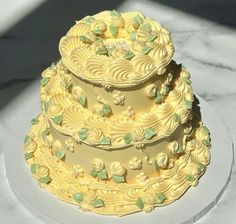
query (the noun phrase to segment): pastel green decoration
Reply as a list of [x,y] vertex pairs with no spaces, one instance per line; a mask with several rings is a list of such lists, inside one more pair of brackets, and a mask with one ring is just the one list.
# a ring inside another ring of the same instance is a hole
[[145,131],[145,139],[149,140],[150,139],[156,134],[155,130],[151,128],[147,128]]
[[28,153],[30,152],[28,152],[24,154],[25,160],[29,160],[30,159],[34,156],[33,152]]
[[137,17],[136,15],[134,19],[135,23],[137,23],[139,25],[143,24],[143,18],[139,15],[137,15]]
[[33,139],[27,135],[26,134],[24,141],[24,143],[27,143]]
[[97,35],[103,35],[104,32],[102,30],[96,29],[97,30],[93,30],[92,32]]
[[173,114],[173,120],[174,118],[175,122],[180,123],[181,119],[180,120],[180,115],[179,115],[176,113]]
[[124,140],[126,144],[128,144],[132,141],[133,137],[131,133],[126,133],[124,137]]
[[105,169],[100,170],[102,171],[97,172],[97,178],[102,179],[100,180],[104,180],[108,178],[108,177],[107,173]]
[[109,26],[109,30],[113,37],[114,35],[114,37],[117,36],[118,32],[118,27],[111,25]]
[[164,99],[160,92],[161,91],[157,91],[155,98],[154,102],[155,101],[157,103],[161,103],[163,100]]
[[59,116],[55,116],[53,119],[53,122],[58,125],[61,125],[63,118],[63,116],[62,115],[58,115]]
[[140,30],[147,32],[153,31],[151,29],[151,25],[147,23],[142,25],[141,24]]
[[210,146],[211,144],[209,140],[204,139],[200,141],[206,146]]
[[105,104],[104,103],[102,110],[103,115],[105,115],[105,116],[109,114],[111,111],[111,109],[109,105]]
[[55,155],[60,159],[62,159],[60,160],[64,159],[66,154],[64,150],[57,150]]
[[82,192],[78,192],[78,193],[73,194],[73,199],[78,203],[82,202],[84,200],[84,196]]
[[31,124],[34,125],[38,124],[39,122],[39,120],[35,118],[34,118],[31,120]]
[[210,133],[208,128],[205,126],[200,127],[208,134]]
[[52,179],[51,177],[47,176],[39,178],[39,182],[42,183],[47,184],[51,183]]
[[206,167],[205,165],[201,163],[197,163],[197,168],[201,173],[205,171]]
[[41,166],[37,164],[31,164],[31,165],[30,169],[32,173],[36,173],[37,169]]
[[94,208],[104,207],[105,205],[104,206],[104,201],[101,199],[96,199],[92,201],[92,204]]
[[85,18],[85,23],[90,24],[94,21],[95,21],[95,18],[91,16],[87,16],[89,17]]
[[66,82],[65,89],[69,92],[71,92],[73,87],[73,85],[72,81],[68,81],[70,82]]
[[112,10],[111,12],[111,16],[121,16],[121,14],[115,10]]
[[154,167],[155,171],[156,169],[156,172],[159,167],[156,159],[154,158],[153,157],[152,163]]
[[136,41],[137,37],[137,33],[135,31],[131,31],[133,32],[130,32],[130,40],[133,41],[131,42]]
[[185,99],[184,104],[186,109],[188,110],[192,109],[192,102]]
[[42,87],[46,86],[49,81],[49,78],[47,77],[43,77],[40,81],[41,87]]
[[141,209],[145,208],[144,207],[144,203],[142,198],[138,197],[136,201],[136,206]]
[[104,145],[110,145],[111,144],[111,140],[110,137],[103,137],[101,141],[101,144]]
[[108,178],[108,175],[106,170],[104,169],[103,169],[100,171],[92,170],[90,173],[91,176],[95,178],[97,177],[99,179],[104,180]]
[[147,46],[146,46],[142,49],[142,53],[145,55],[149,53],[152,48],[151,48]]
[[127,60],[131,60],[134,56],[135,58],[135,54],[131,51],[129,51],[126,53],[125,54],[123,57]]
[[158,204],[162,204],[167,198],[163,193],[157,193],[156,197],[156,201]]
[[191,174],[187,174],[186,177],[187,180],[190,181],[195,181],[195,177]]
[[178,145],[178,149],[177,147],[176,153],[181,153],[185,150],[184,149],[179,143]]
[[121,176],[113,174],[112,177],[113,180],[117,183],[121,183],[125,182],[125,177],[123,176]]
[[183,79],[183,81],[189,85],[192,83],[191,80],[185,77],[181,78]]
[[84,106],[85,105],[87,101],[87,97],[85,95],[81,95],[79,98],[79,100],[78,100],[81,105]]
[[96,54],[103,55],[107,55],[108,53],[108,51],[106,47],[102,48],[99,48],[96,52]]
[[88,133],[88,129],[86,128],[81,128],[79,132],[78,133],[81,140],[86,140],[87,138]]
[[43,104],[44,109],[46,113],[47,113],[49,106],[49,102],[48,101],[44,101]]
[[149,42],[153,42],[157,37],[156,35],[152,34],[150,34],[147,38],[148,43]]
[[86,44],[90,44],[91,42],[91,40],[87,37],[85,35],[81,35],[80,38],[81,41]]

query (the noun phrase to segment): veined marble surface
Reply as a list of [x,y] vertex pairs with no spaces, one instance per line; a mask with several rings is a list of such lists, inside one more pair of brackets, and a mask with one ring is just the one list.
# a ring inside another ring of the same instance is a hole
[[[28,0],[8,1],[0,0],[0,10],[1,14],[0,25],[0,48],[1,52],[0,61],[1,68],[0,81],[0,224],[9,224],[21,223],[28,224],[43,224],[38,218],[34,216],[17,201],[8,184],[5,173],[2,142],[7,132],[7,116],[14,116],[14,105],[24,93],[26,88],[32,88],[32,80],[39,78],[41,70],[55,60],[58,54],[57,45],[60,37],[69,27],[74,22],[73,18],[80,18],[85,14],[92,14],[98,10],[116,8],[122,11],[136,10],[141,11],[149,17],[153,17],[169,29],[172,34],[176,50],[174,58],[178,63],[183,63],[191,73],[194,91],[214,107],[222,117],[235,144],[236,138],[236,118],[235,114],[236,108],[236,26],[236,4],[233,0],[226,1],[187,1],[183,11],[170,6],[171,4],[163,5],[155,1],[139,0],[113,1],[112,6],[99,3],[99,9],[91,5],[84,9],[73,1],[64,5],[65,1],[48,1],[38,0],[32,1]],[[234,167],[231,180],[225,193],[215,207],[203,218],[196,223],[200,224],[231,224],[236,223],[236,217],[235,213],[236,207],[236,169]],[[52,21],[61,17],[68,21],[53,27],[57,20],[51,23],[47,29],[41,29],[47,24],[41,24],[39,19]],[[66,15],[56,15],[53,10],[59,8],[67,11]],[[58,27],[64,28],[57,32]],[[45,4],[49,4],[48,8]],[[68,16],[71,12],[72,16]],[[183,1],[178,1],[177,4]]]

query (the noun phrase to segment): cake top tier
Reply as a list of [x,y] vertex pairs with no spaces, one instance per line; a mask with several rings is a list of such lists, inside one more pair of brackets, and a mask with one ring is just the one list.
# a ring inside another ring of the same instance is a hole
[[72,73],[78,77],[91,83],[101,85],[107,88],[112,87],[126,88],[137,85],[145,81],[154,75],[161,75],[165,72],[165,68],[172,58],[174,51],[173,44],[169,32],[161,25],[152,19],[146,17],[138,12],[119,13],[115,10],[111,11],[104,11],[93,16],[87,16],[75,24],[60,41],[59,49],[63,62]]

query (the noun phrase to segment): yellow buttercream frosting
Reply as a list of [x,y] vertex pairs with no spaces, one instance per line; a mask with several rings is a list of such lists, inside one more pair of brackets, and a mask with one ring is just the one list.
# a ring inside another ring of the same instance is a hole
[[211,146],[209,130],[202,124],[191,86],[190,75],[186,68],[175,63],[172,59],[174,49],[170,34],[162,25],[138,12],[132,12],[120,13],[114,10],[99,13],[93,16],[88,16],[78,21],[60,41],[59,46],[61,57],[59,61],[42,72],[41,89],[41,112],[38,117],[32,120],[32,127],[25,139],[25,158],[30,166],[33,176],[41,186],[62,200],[76,205],[83,211],[92,211],[100,214],[121,216],[140,211],[151,212],[154,208],[167,205],[180,198],[190,186],[196,186],[200,177],[205,171],[210,159],[210,154],[209,150]]

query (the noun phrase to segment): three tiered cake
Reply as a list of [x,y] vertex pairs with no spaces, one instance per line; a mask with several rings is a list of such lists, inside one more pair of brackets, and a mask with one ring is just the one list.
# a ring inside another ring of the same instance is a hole
[[156,207],[168,205],[180,197],[191,186],[196,186],[200,177],[204,172],[210,159],[210,136],[207,127],[203,126],[201,119],[193,108],[194,99],[189,72],[181,65],[177,65],[172,59],[174,48],[169,32],[157,22],[137,12],[118,13],[117,11],[105,11],[92,16],[88,16],[77,22],[60,41],[59,48],[61,58],[57,63],[53,64],[42,73],[41,86],[41,113],[31,121],[32,127],[25,139],[25,157],[33,175],[40,185],[59,199],[77,205],[82,211],[92,211],[100,214],[121,216],[140,211],[150,212]]

